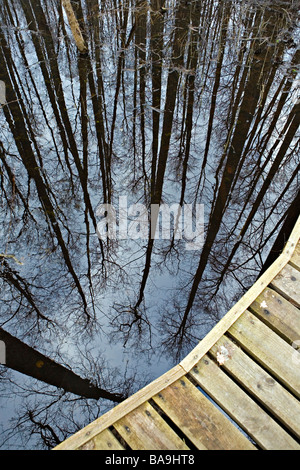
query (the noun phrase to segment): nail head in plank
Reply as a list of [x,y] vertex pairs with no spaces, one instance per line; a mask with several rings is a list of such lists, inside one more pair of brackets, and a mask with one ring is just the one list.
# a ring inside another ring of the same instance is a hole
[[295,366],[295,349],[282,339],[260,320],[248,311],[246,311],[229,330],[230,335],[246,350],[249,355],[253,357],[270,372],[299,398],[300,396],[300,368]]
[[77,449],[80,450],[124,450],[124,448],[114,435],[108,428],[97,435],[92,439],[79,448]]
[[264,450],[300,450],[300,445],[245,392],[212,360],[206,355],[192,370],[190,374],[193,378],[201,387],[231,418]]
[[251,443],[220,410],[199,391],[188,379],[184,377],[173,384],[153,398],[155,402],[182,431],[198,449],[219,450],[250,450],[255,448]]
[[189,450],[189,448],[179,436],[175,432],[163,419],[153,407],[147,402],[137,408],[114,424],[115,428],[118,432],[133,450]]
[[292,395],[264,369],[253,360],[235,343],[224,335],[214,346],[210,352],[216,360],[219,352],[224,348],[228,351],[227,358],[221,367],[235,379],[248,393],[254,397],[273,415],[287,428],[297,437],[300,438],[300,402]]
[[300,313],[298,309],[274,290],[267,287],[250,306],[250,310],[279,335],[291,344],[300,339]]
[[70,450],[78,448],[95,436],[110,426],[117,420],[136,408],[161,390],[164,390],[167,386],[186,374],[209,350],[251,304],[255,299],[270,283],[273,279],[290,260],[300,237],[300,215],[282,253],[278,258],[256,282],[249,290],[196,347],[179,364],[151,383],[108,412],[91,423],[55,447],[53,450]]
[[151,398],[155,394],[167,387],[171,383],[183,376],[185,372],[181,366],[177,365],[161,376],[122,402],[94,421],[89,424],[84,428],[74,434],[54,448],[54,450],[71,450],[76,449],[104,430],[108,428],[124,416]]
[[199,343],[180,363],[180,364],[187,373],[204,356],[215,343],[243,313],[251,304],[281,271],[287,264],[290,260],[300,239],[300,215],[281,255],[276,260],[252,286],[243,296],[216,325]]
[[300,308],[300,271],[299,271],[289,264],[288,264],[281,271],[273,280],[270,285],[278,292],[297,307]]

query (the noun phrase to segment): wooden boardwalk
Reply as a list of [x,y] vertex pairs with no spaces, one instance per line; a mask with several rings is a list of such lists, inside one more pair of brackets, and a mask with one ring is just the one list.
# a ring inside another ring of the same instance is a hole
[[54,450],[196,450],[249,450],[253,449],[276,450],[300,450],[300,350],[300,307],[300,217],[283,251],[274,263],[186,358],[171,370],[57,446]]

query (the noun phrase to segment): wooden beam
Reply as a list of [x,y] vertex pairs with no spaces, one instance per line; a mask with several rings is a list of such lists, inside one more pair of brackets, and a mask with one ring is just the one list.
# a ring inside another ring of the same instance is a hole
[[177,365],[154,381],[100,417],[58,445],[52,450],[74,450],[82,446],[98,434],[109,427],[148,400],[154,395],[167,387],[167,386],[183,376],[185,372],[181,367]]
[[170,386],[165,390],[153,397],[155,402],[199,450],[254,450],[255,448],[250,442],[222,412],[200,391],[188,379],[184,377]]
[[230,338],[223,336],[214,346],[209,353],[217,360],[219,351],[224,348],[231,354],[221,367],[236,383],[240,385],[247,394],[252,397],[272,416],[299,439],[300,437],[300,404],[296,397],[294,396],[271,375],[235,343]]
[[77,19],[72,6],[70,0],[62,0],[62,4],[65,10],[71,30],[77,47],[81,53],[86,53],[87,51],[87,47],[84,39]]
[[258,318],[253,315],[247,310],[229,330],[228,332],[234,339],[256,362],[260,364],[282,383],[300,399],[300,368],[295,366],[294,355],[296,350],[266,325]]
[[[300,446],[266,411],[262,408],[212,360],[208,356],[204,356],[198,364],[194,367],[190,373],[193,378],[208,395],[263,449],[268,450],[299,450]],[[294,421],[293,416],[289,416],[291,425],[293,428]],[[255,377],[255,384],[262,377]]]
[[185,443],[164,420],[154,408],[147,402],[128,414],[114,424],[114,427],[123,438],[129,445],[131,449],[136,450],[189,450],[188,446]]

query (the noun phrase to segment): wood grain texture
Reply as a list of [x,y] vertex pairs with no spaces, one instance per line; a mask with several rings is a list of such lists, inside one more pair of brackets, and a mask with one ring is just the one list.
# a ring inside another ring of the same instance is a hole
[[272,289],[266,288],[250,306],[249,310],[262,320],[267,325],[284,339],[291,344],[300,339],[300,314],[299,310],[283,297]]
[[209,450],[250,450],[255,448],[250,442],[221,412],[217,407],[213,404],[186,378],[182,378],[163,391],[156,395],[153,399],[157,404],[194,444],[199,449],[205,448]]
[[109,429],[107,429],[98,434],[92,439],[86,443],[82,446],[77,449],[79,450],[115,450],[119,451],[120,450],[124,450],[124,448],[114,435]]
[[295,367],[295,349],[287,343],[262,322],[247,310],[229,330],[230,335],[247,351],[247,353],[257,361],[299,398],[300,396],[300,371],[299,367]]
[[299,271],[300,271],[300,243],[299,241],[294,252],[289,263],[296,269]]
[[289,264],[288,264],[281,271],[273,280],[270,285],[278,292],[297,307],[300,308],[300,291],[299,287],[300,281],[300,271],[299,271]]
[[112,425],[117,421],[136,408],[150,399],[155,394],[162,390],[185,374],[185,371],[178,365],[173,368],[127,399],[91,423],[81,430],[74,434],[54,448],[53,450],[69,450],[76,449],[83,445],[98,434]]
[[264,369],[248,356],[240,347],[227,337],[223,336],[210,351],[216,360],[218,352],[223,347],[229,351],[228,358],[221,367],[238,383],[252,396],[261,403],[264,408],[295,435],[296,437],[300,438],[300,402],[279,383]]
[[268,450],[300,450],[300,445],[266,412],[244,391],[212,360],[206,355],[192,370],[190,374],[193,378],[210,397],[259,445],[261,449]]
[[188,446],[185,443],[163,419],[153,407],[147,402],[145,403],[122,418],[114,424],[115,428],[133,450],[189,450]]
[[300,217],[299,217],[288,241],[287,242],[283,251],[277,259],[253,285],[247,292],[227,313],[217,324],[199,343],[180,363],[180,364],[187,372],[193,368],[197,363],[209,350],[215,343],[234,323],[255,300],[289,262],[295,250],[300,238]]

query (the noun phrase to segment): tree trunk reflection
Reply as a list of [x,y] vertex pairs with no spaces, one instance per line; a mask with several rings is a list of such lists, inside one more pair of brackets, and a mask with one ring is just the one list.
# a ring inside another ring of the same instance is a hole
[[[6,103],[0,103],[0,175],[2,240],[0,249],[1,337],[7,344],[9,363],[0,366],[0,384],[3,396],[16,395],[12,424],[3,424],[3,447],[32,445],[49,448],[96,417],[121,399],[175,363],[199,341],[278,255],[299,213],[299,103],[297,92],[300,53],[297,45],[296,2],[261,2],[229,0],[198,1],[172,0],[123,1],[77,0],[70,2],[85,47],[80,48],[60,0],[3,0],[0,10],[0,79],[6,86]],[[180,213],[172,215],[169,237],[153,238],[154,228],[164,226],[159,212],[151,217],[150,208],[177,204],[182,208],[204,204],[205,217],[203,247],[187,250],[187,230],[175,237],[175,227],[181,229]],[[99,223],[104,220],[98,211],[100,204],[111,204],[116,212],[116,234],[121,228],[118,198],[127,196],[127,228],[138,225],[140,214],[128,211],[135,204],[142,204],[148,212],[147,237],[137,231],[133,237],[100,238]],[[37,370],[39,361],[50,366]]]

